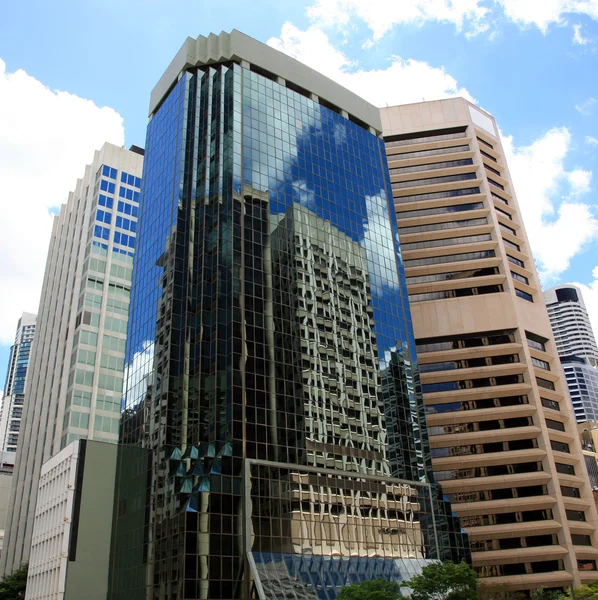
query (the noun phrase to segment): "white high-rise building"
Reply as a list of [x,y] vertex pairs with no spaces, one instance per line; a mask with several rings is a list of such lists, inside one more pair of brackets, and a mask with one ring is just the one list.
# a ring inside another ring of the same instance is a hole
[[577,286],[566,284],[553,287],[543,293],[556,343],[558,354],[564,370],[577,422],[598,421],[598,347],[581,291]]
[[2,402],[0,410],[0,452],[2,452],[2,464],[6,462],[14,465],[14,457],[4,461],[4,453],[16,453],[23,409],[25,386],[25,381],[29,363],[31,347],[35,333],[36,321],[36,315],[24,312],[19,320],[15,337],[15,342],[10,351],[8,367]]
[[544,297],[556,342],[559,357],[563,358],[574,356],[585,359],[587,363],[595,367],[598,363],[598,347],[581,291],[578,287],[569,284],[554,287],[544,292]]
[[136,236],[139,193],[143,163],[143,150],[134,146],[129,150],[106,143],[93,160],[54,220],[26,386],[25,397],[32,400],[25,404],[11,494],[12,513],[8,517],[4,549],[0,561],[0,573],[11,573],[29,558],[40,471],[45,462],[73,441],[81,438],[116,443],[118,435],[133,256]]

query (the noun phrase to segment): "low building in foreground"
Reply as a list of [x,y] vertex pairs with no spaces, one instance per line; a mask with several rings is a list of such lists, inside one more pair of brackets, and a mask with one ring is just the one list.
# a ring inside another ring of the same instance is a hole
[[105,600],[108,588],[108,570],[117,446],[112,444],[82,439],[71,443],[42,466],[37,497],[27,583],[27,600],[58,600],[69,599]]

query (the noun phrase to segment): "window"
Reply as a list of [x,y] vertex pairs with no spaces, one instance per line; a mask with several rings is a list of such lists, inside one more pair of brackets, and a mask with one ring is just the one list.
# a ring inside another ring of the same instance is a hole
[[496,212],[501,215],[510,220],[514,220],[513,219],[512,215],[511,215],[505,211],[497,207],[495,207]]
[[130,174],[124,173],[126,172],[121,172],[121,183],[139,188],[140,188],[141,184],[141,179]]
[[504,198],[497,194],[493,191],[491,191],[491,197],[492,197],[503,203],[507,205],[509,205],[509,202]]
[[451,128],[440,130],[430,131],[427,135],[423,136],[419,134],[402,134],[385,139],[385,144],[387,148],[407,145],[418,144],[435,141],[441,141],[466,137],[466,128]]
[[70,426],[78,428],[87,429],[89,426],[89,414],[77,411],[72,411],[70,415]]
[[96,353],[95,351],[79,349],[77,356],[77,362],[81,364],[86,364],[91,366],[95,365],[96,357]]
[[138,193],[131,189],[120,186],[119,189],[119,197],[122,198],[133,201],[139,201],[135,199],[138,198]]
[[473,160],[469,158],[467,159],[463,159],[439,162],[416,165],[399,167],[389,168],[390,175],[394,175],[406,173],[426,171],[446,168],[450,168],[469,165],[473,165]]
[[529,279],[515,272],[511,271],[511,275],[514,280],[518,281],[527,285],[529,285]]
[[526,331],[525,333],[527,341],[529,347],[545,352],[546,350],[545,344],[548,340],[542,337],[532,333]]
[[117,173],[117,169],[109,167],[110,166],[104,165],[102,167],[102,176],[112,179],[116,179]]
[[487,165],[488,164],[484,164],[484,166],[486,170],[495,174],[499,176],[501,176],[501,172],[496,169]]
[[565,431],[565,427],[563,423],[559,421],[557,421],[550,419],[546,419],[546,424],[548,428],[559,431],[563,432]]
[[419,186],[430,185],[458,181],[476,179],[476,173],[463,173],[461,174],[435,177],[411,180],[399,182],[393,182],[391,185],[393,189],[401,189]]
[[120,357],[116,357],[108,355],[102,353],[101,355],[100,366],[103,368],[120,372],[124,371],[124,358]]
[[558,411],[560,411],[560,406],[558,402],[544,398],[541,398],[541,402],[543,407]]
[[521,251],[521,250],[520,246],[510,241],[503,238],[503,242],[505,245],[506,246],[511,248],[519,252]]
[[570,449],[568,444],[554,440],[550,440],[551,448],[555,451],[566,453],[570,453]]
[[494,162],[498,162],[497,159],[486,152],[480,149],[480,153],[485,157]]
[[[117,211],[133,217],[138,217],[138,208],[136,205],[127,203],[122,201],[118,201],[117,207]],[[135,202],[135,197],[134,200]]]
[[509,255],[507,255],[507,257],[508,261],[522,268],[525,268],[525,266],[524,262]]
[[487,181],[492,185],[502,190],[505,190],[504,186],[494,180],[489,177],[487,177]]
[[476,136],[476,138],[479,142],[492,149],[493,149],[493,146],[488,142],[478,136]]
[[460,271],[454,271],[443,273],[415,276],[406,278],[407,284],[415,284],[439,281],[452,281],[470,278],[495,275],[499,272],[497,267],[488,267],[490,268],[471,269]]
[[571,534],[571,539],[573,544],[576,545],[588,546],[592,546],[591,539],[592,538],[588,535],[575,534]]
[[79,385],[89,386],[93,386],[93,375],[94,375],[93,371],[87,371],[76,369],[75,371],[74,382]]
[[464,236],[417,242],[401,243],[401,247],[403,251],[439,247],[472,243],[477,242],[491,241],[491,234],[478,234],[480,235],[468,236]]
[[67,397],[66,405],[69,406],[72,404],[75,406],[84,406],[89,407],[91,404],[91,392],[84,392],[80,390],[73,390]]
[[102,194],[99,194],[98,200],[98,204],[106,208],[111,209],[113,208],[113,198],[106,196]]
[[433,199],[447,198],[452,197],[458,197],[467,195],[478,194],[480,193],[480,187],[472,187],[470,188],[464,188],[453,190],[447,190],[436,192],[432,192],[425,194],[416,194],[397,197],[396,196],[395,201],[403,203]]
[[452,146],[450,147],[433,149],[429,150],[411,151],[402,153],[393,153],[388,155],[389,162],[396,160],[404,160],[410,158],[420,158],[468,151],[470,150],[469,145],[464,145]]
[[456,228],[468,227],[487,224],[487,220],[484,216],[483,218],[471,219],[467,219],[422,225],[402,227],[399,227],[399,232],[405,235],[408,234],[423,232],[441,230],[446,230]]
[[521,298],[529,302],[533,303],[533,299],[532,295],[517,288],[515,288],[516,295]]
[[406,268],[418,266],[449,263],[473,260],[479,260],[496,256],[494,250],[484,250],[486,251],[470,252],[446,255],[434,257],[415,259],[407,260],[403,261]]
[[102,389],[110,391],[114,391],[120,393],[122,392],[122,384],[123,382],[122,378],[116,376],[100,373],[98,379],[98,387]]
[[596,562],[595,560],[587,559],[577,559],[577,564],[578,570],[582,571],[586,571],[597,570]]
[[94,431],[99,432],[115,434],[118,434],[119,430],[119,419],[103,416],[96,415],[94,423]]
[[567,486],[561,486],[561,491],[562,495],[567,496],[565,497],[580,498],[581,496],[579,488],[575,488]]
[[532,362],[534,366],[545,370],[550,371],[550,366],[548,362],[534,357],[531,357]]
[[97,209],[96,216],[96,221],[103,223],[110,224],[111,222],[111,216],[112,216],[110,212],[102,210],[103,209]]
[[584,512],[575,510],[566,509],[566,514],[567,520],[573,521],[586,522],[586,517]]
[[557,472],[562,474],[571,475],[575,475],[575,469],[573,465],[566,464],[557,462],[556,464],[555,462]]
[[502,285],[498,284],[499,285],[492,285],[466,288],[462,288],[451,290],[447,290],[417,294],[410,294],[408,299],[412,302],[418,302],[452,298],[495,293],[500,293],[504,291]]
[[512,228],[505,225],[501,223],[499,223],[499,225],[500,229],[504,231],[504,232],[514,236],[516,235],[516,233],[515,229]]
[[399,221],[405,218],[417,217],[467,211],[485,208],[483,202],[477,202],[475,203],[470,203],[448,206],[414,210],[402,212],[397,212],[397,217]]
[[546,389],[554,391],[555,390],[555,386],[553,382],[539,377],[536,377],[536,381],[538,386]]
[[94,237],[97,237],[106,240],[110,239],[109,238],[109,232],[110,232],[109,228],[103,227],[99,225],[95,225],[94,228]]
[[114,194],[115,190],[115,184],[111,182],[109,182],[104,179],[102,179],[100,183],[100,189],[110,194]]
[[103,349],[123,353],[125,352],[126,341],[123,339],[108,335],[105,334],[103,337],[102,346]]

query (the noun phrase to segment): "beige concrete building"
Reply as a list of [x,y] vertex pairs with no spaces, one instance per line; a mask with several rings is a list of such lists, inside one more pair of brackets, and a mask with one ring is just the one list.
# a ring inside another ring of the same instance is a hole
[[381,113],[419,361],[435,474],[470,536],[474,567],[486,584],[512,590],[546,587],[562,588],[598,579],[597,517],[572,410],[535,267],[494,119],[462,98],[385,108]]
[[4,548],[0,561],[0,574],[9,573],[18,568],[29,559],[39,479],[43,464],[72,442],[82,438],[113,443],[118,442],[123,375],[132,271],[144,150],[134,147],[130,150],[107,143],[95,155],[54,220],[25,388],[25,398],[7,522]]

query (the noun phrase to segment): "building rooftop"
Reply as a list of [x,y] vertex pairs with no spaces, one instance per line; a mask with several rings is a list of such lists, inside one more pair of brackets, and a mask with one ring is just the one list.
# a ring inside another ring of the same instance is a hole
[[180,74],[191,68],[226,62],[246,63],[263,74],[265,72],[274,78],[281,78],[293,84],[293,89],[299,88],[324,100],[325,104],[347,112],[349,117],[373,129],[378,133],[382,131],[379,109],[330,79],[293,58],[236,30],[229,33],[211,34],[207,37],[199,36],[196,40],[190,37],[186,39],[181,48],[151,93],[149,112],[151,116],[179,78]]

